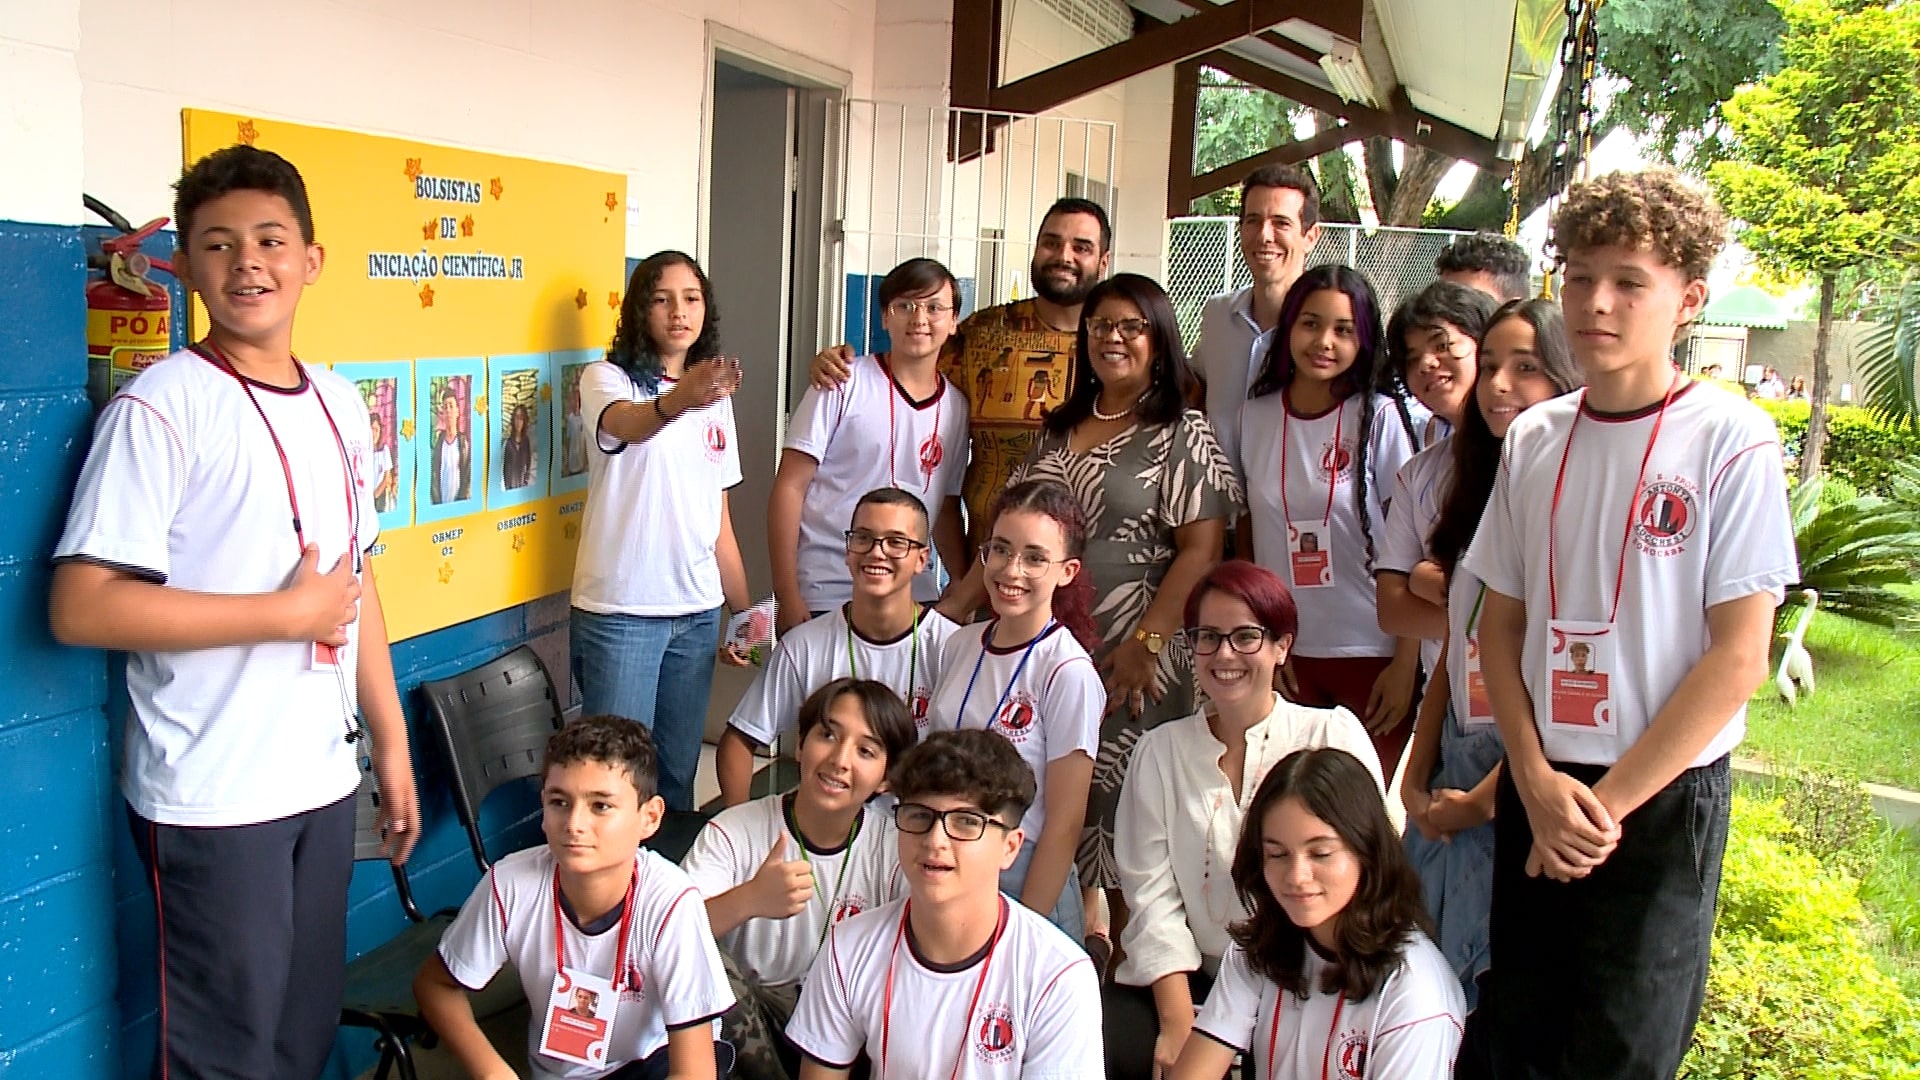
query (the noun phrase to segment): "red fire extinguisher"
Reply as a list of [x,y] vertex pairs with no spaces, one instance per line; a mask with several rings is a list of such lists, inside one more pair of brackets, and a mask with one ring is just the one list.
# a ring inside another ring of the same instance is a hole
[[172,274],[169,262],[151,259],[139,250],[140,244],[169,221],[160,217],[136,229],[123,217],[92,196],[84,196],[86,206],[113,226],[121,235],[101,240],[99,253],[88,255],[88,268],[104,271],[103,276],[90,279],[86,287],[89,393],[96,406],[100,405],[142,370],[168,355],[170,348],[171,300],[167,289],[147,276],[154,267]]

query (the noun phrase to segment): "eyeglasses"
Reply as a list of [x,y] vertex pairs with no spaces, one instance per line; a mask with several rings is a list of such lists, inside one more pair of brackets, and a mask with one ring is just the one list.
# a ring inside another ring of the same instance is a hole
[[1229,643],[1233,651],[1240,654],[1251,654],[1258,651],[1271,636],[1264,627],[1248,625],[1239,627],[1224,633],[1211,628],[1197,627],[1182,629],[1180,636],[1196,655],[1211,655],[1218,652],[1223,642]]
[[1089,317],[1085,324],[1089,340],[1103,340],[1116,329],[1123,341],[1132,341],[1142,336],[1151,328],[1149,320],[1138,318],[1112,320],[1101,317]]
[[879,535],[861,529],[847,530],[844,535],[847,551],[856,554],[866,554],[878,545],[886,556],[894,558],[904,558],[919,549],[927,547],[925,543],[897,534]]
[[911,319],[923,313],[934,319],[957,309],[953,305],[935,300],[898,299],[887,305],[887,310],[896,316]]
[[966,842],[980,839],[989,824],[1009,832],[1013,827],[978,811],[961,808],[942,812],[921,804],[913,803],[899,803],[893,811],[900,831],[913,835],[929,834],[937,820],[951,840]]
[[1029,550],[1017,551],[1004,541],[990,540],[979,548],[979,558],[982,564],[990,568],[1003,567],[1014,561],[1026,576],[1038,575],[1055,563],[1068,561],[1052,559],[1041,553]]
[[1464,358],[1471,349],[1471,339],[1456,336],[1444,328],[1435,328],[1424,344],[1408,348],[1406,352],[1406,365],[1411,367],[1430,357],[1449,357],[1457,359]]

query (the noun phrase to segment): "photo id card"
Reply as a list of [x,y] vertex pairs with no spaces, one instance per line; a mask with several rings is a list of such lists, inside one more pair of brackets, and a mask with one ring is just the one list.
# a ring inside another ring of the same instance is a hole
[[610,981],[578,969],[568,968],[555,975],[538,1047],[539,1053],[561,1060],[588,1066],[603,1067],[607,1064],[608,1047],[620,998]]
[[1549,624],[1549,655],[1550,723],[1556,727],[1588,733],[1613,734],[1616,720],[1610,697],[1610,679],[1615,641],[1611,624],[1571,620],[1552,620]]
[[1303,522],[1290,522],[1288,530],[1288,548],[1291,584],[1294,589],[1330,587],[1334,585],[1334,573],[1331,561],[1329,527],[1326,521],[1315,520]]
[[1466,637],[1466,655],[1464,669],[1467,686],[1468,714],[1459,718],[1462,729],[1473,730],[1494,727],[1495,721],[1482,668],[1480,644],[1476,633]]

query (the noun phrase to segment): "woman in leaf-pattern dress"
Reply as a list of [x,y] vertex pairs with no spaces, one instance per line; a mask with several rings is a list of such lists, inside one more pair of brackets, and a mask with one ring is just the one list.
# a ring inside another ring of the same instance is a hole
[[1077,494],[1089,518],[1089,540],[1082,566],[1099,596],[1094,613],[1102,643],[1096,655],[1109,692],[1077,867],[1087,893],[1090,936],[1105,935],[1092,891],[1119,889],[1113,854],[1115,810],[1134,743],[1145,730],[1193,711],[1190,655],[1175,640],[1188,592],[1220,560],[1229,518],[1242,501],[1241,485],[1202,413],[1186,407],[1196,383],[1183,353],[1174,308],[1159,285],[1147,277],[1121,273],[1095,287],[1083,307],[1077,342],[1076,382],[1064,404],[1046,414],[1043,433],[1009,482],[1043,477],[1059,479]]

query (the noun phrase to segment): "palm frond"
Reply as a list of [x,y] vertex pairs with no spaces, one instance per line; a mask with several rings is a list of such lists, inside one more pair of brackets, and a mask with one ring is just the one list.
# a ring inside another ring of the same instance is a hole
[[1864,314],[1873,321],[1858,338],[1855,369],[1862,386],[1862,405],[1878,419],[1897,426],[1920,427],[1920,388],[1917,384],[1916,362],[1920,362],[1920,281],[1909,281]]

